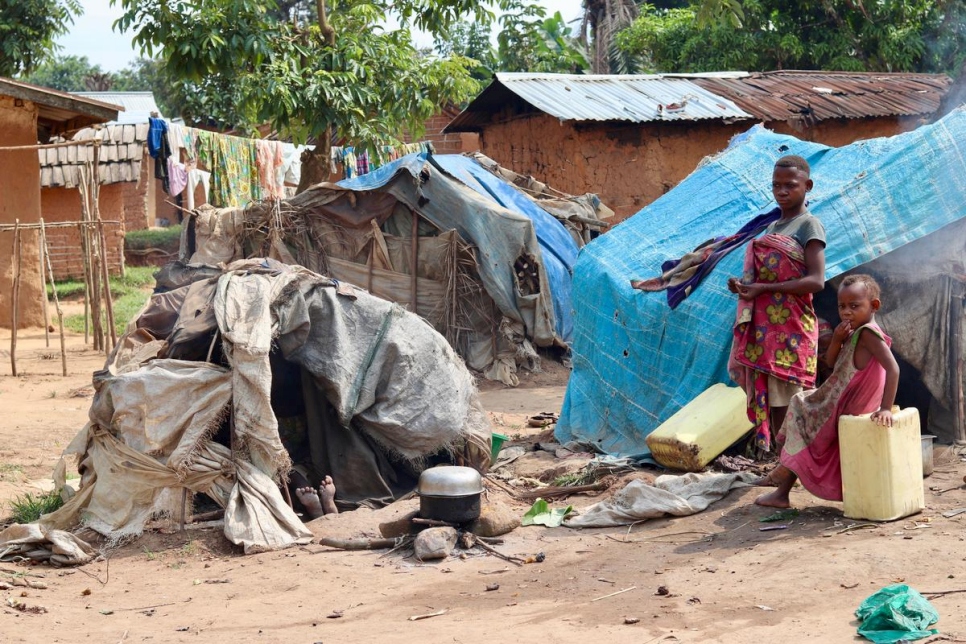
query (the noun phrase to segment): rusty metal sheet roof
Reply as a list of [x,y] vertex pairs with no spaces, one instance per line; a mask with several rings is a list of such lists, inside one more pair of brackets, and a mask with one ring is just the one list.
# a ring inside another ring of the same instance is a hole
[[748,119],[753,117],[730,100],[714,94],[696,84],[691,78],[671,78],[660,75],[580,75],[513,73],[497,73],[494,81],[447,127],[446,131],[474,130],[489,122],[491,115],[499,112],[515,98],[521,99],[535,109],[566,121],[668,122],[713,119]]
[[688,76],[689,80],[709,91],[732,100],[742,109],[765,121],[782,121],[805,118],[815,121],[834,118],[858,118],[884,116],[907,116],[932,114],[937,110],[952,81],[949,77],[941,74],[861,73],[816,71],[777,71],[751,74],[743,77],[727,78],[708,76]]

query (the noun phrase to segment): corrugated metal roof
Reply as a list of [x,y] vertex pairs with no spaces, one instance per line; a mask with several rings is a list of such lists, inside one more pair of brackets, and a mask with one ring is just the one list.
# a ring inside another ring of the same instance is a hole
[[489,115],[502,109],[515,96],[538,110],[564,120],[586,121],[663,122],[711,119],[745,119],[753,117],[730,100],[717,96],[685,78],[668,78],[658,75],[579,75],[512,73],[497,73],[495,79],[445,130],[452,131],[477,129],[489,121]]
[[752,74],[741,78],[701,77],[691,78],[694,83],[713,93],[731,99],[744,110],[765,121],[804,119],[816,121],[833,118],[860,118],[882,116],[904,116],[932,114],[937,110],[952,81],[949,77],[941,74],[890,74],[811,71],[778,71]]
[[74,92],[75,95],[124,106],[124,110],[113,123],[147,123],[151,112],[157,112],[160,116],[160,110],[151,91],[124,92],[106,91],[104,92]]
[[498,73],[494,81],[458,116],[445,128],[445,132],[478,131],[493,121],[495,115],[514,117],[513,104],[521,99],[535,109],[563,120],[640,122],[754,118],[765,121],[777,121],[924,115],[935,113],[953,81],[943,74],[897,74],[814,71],[782,71],[759,73],[730,71],[695,74],[628,75],[583,75]]

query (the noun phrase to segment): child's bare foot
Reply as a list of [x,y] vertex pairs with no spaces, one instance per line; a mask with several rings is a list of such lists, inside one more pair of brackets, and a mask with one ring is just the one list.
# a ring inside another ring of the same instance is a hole
[[776,490],[767,494],[759,496],[754,502],[755,504],[766,507],[782,508],[782,509],[791,507],[788,492],[781,489],[776,489]]
[[772,487],[779,487],[780,481],[774,476],[774,470],[766,475],[760,477],[752,482],[751,484],[755,486]]
[[318,490],[322,508],[326,514],[338,514],[338,509],[334,502],[334,498],[336,490],[332,477],[327,475],[320,485]]
[[296,495],[306,511],[306,514],[312,519],[320,517],[325,514],[318,492],[312,487],[300,487],[295,490]]

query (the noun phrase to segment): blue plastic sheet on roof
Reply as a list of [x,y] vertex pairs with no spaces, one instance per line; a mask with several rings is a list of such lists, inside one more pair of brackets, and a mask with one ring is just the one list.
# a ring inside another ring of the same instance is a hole
[[340,181],[336,185],[354,190],[371,190],[379,188],[387,184],[400,170],[408,170],[414,177],[418,176],[428,157],[428,153],[422,152],[403,156],[364,175],[360,175]]
[[483,196],[508,209],[525,215],[532,221],[543,257],[543,263],[550,283],[556,330],[559,337],[568,343],[571,339],[573,330],[572,299],[572,275],[579,249],[572,236],[559,221],[511,184],[489,171],[474,159],[460,155],[434,155],[431,160],[437,163],[443,170]]
[[734,140],[726,151],[707,160],[678,186],[583,249],[574,270],[575,331],[572,345],[573,369],[555,435],[561,442],[576,440],[594,443],[607,453],[623,455],[646,453],[645,436],[712,384],[729,381],[727,369],[736,301],[725,285],[728,277],[741,275],[744,246],[724,258],[688,299],[672,312],[663,293],[641,293],[630,288],[629,279],[656,276],[664,259],[679,257],[709,238],[734,232],[752,217],[774,206],[769,183],[774,161],[786,154],[798,154],[810,161],[815,187],[810,196],[810,211],[824,223],[828,238],[826,278],[832,278],[966,216],[966,111],[957,110],[938,122],[901,135],[858,142],[841,148],[833,148],[770,132],[759,125]]
[[[430,158],[443,171],[488,200],[512,212],[526,216],[532,223],[540,247],[542,263],[549,283],[554,316],[554,326],[557,336],[565,342],[569,342],[573,332],[572,297],[572,273],[579,249],[571,235],[560,222],[511,184],[490,172],[474,159],[460,155],[434,155]],[[429,158],[425,152],[405,156],[366,174],[338,182],[339,186],[355,190],[374,190],[387,184],[403,169],[416,178]]]

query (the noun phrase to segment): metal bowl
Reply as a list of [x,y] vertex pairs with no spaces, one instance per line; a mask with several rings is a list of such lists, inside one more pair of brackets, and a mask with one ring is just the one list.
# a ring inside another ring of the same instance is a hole
[[473,468],[458,466],[438,466],[423,471],[420,476],[417,491],[420,496],[445,497],[456,498],[482,494],[483,489],[481,474]]

